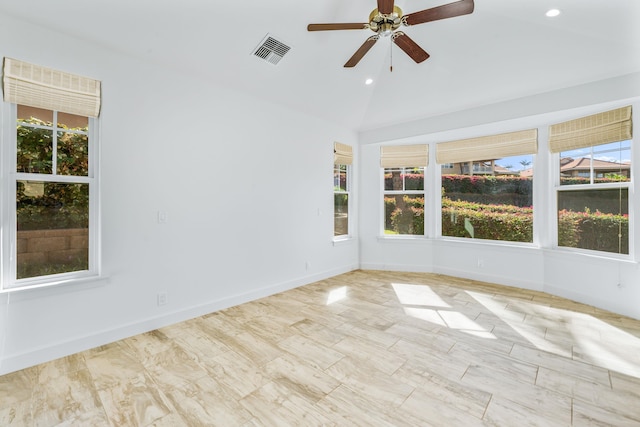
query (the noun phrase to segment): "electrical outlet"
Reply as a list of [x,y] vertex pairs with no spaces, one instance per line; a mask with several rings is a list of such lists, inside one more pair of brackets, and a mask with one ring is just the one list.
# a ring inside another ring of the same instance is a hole
[[479,268],[483,268],[484,266],[484,260],[482,259],[478,259],[477,262],[477,267]]
[[308,261],[306,261],[305,264],[305,269],[308,270],[310,269],[311,265],[312,264]]
[[166,211],[158,211],[157,214],[157,220],[159,224],[166,224],[168,221],[168,215]]
[[162,306],[167,304],[168,301],[167,294],[166,292],[159,292],[157,296],[157,302],[158,306]]

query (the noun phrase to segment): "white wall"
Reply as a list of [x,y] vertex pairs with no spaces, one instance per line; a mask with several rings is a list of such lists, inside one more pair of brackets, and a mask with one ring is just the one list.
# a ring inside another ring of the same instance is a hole
[[[554,192],[550,191],[555,161],[549,153],[546,141],[550,124],[629,104],[633,105],[637,122],[640,109],[640,73],[590,84],[438,117],[360,133],[360,210],[363,214],[360,223],[360,258],[361,268],[433,272],[543,291],[640,319],[640,228],[635,220],[631,225],[632,260],[620,260],[553,248]],[[535,160],[534,197],[534,232],[538,233],[532,245],[438,238],[439,191],[425,194],[425,228],[428,238],[406,239],[381,236],[382,199],[379,160],[380,145],[426,143],[430,145],[431,163],[427,169],[425,188],[440,188],[439,165],[435,164],[435,143],[457,139],[510,132],[535,127],[539,132],[539,152]],[[640,215],[640,197],[635,189],[630,188],[632,219]],[[633,173],[636,181],[640,164],[640,151],[635,143],[633,149]]]
[[[103,104],[100,120],[102,251],[104,280],[62,287],[0,294],[0,374],[5,373],[201,314],[358,268],[358,242],[333,245],[332,189],[333,141],[356,145],[357,135],[348,129],[232,91],[222,85],[167,70],[0,15],[0,57],[7,56],[102,80]],[[169,304],[157,306],[157,293],[166,291]],[[156,212],[167,211],[168,223],[159,225]]]

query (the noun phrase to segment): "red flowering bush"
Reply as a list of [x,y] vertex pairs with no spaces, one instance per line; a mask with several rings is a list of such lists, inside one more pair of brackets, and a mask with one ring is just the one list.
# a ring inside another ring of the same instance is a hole
[[629,226],[628,215],[607,214],[596,211],[596,213],[561,210],[558,215],[558,224],[559,246],[572,247],[616,253],[629,254]]
[[533,236],[533,212],[531,207],[520,208],[515,206],[503,205],[484,205],[467,202],[453,201],[447,198],[442,198],[442,236],[469,237],[484,239],[523,242],[532,242]]

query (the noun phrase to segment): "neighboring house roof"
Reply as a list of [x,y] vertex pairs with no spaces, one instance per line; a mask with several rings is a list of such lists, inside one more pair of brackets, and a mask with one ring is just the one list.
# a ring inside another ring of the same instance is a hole
[[512,170],[498,165],[494,165],[494,173],[499,174],[510,174],[515,175],[518,173],[517,172]]
[[532,177],[533,175],[533,168],[529,168],[520,171],[520,176],[523,177]]
[[[560,171],[565,172],[573,170],[591,170],[591,163],[589,158],[580,158],[576,159],[568,158],[563,158],[561,161],[561,166]],[[594,159],[593,162],[593,170],[605,170],[609,171],[622,170],[630,170],[630,163],[620,163]],[[563,165],[563,160],[567,160]]]
[[[588,171],[591,167],[589,158],[582,158],[574,159],[570,157],[565,157],[560,159],[560,170],[565,173],[574,170],[584,170]],[[608,171],[625,170],[625,171],[630,169],[630,162],[624,162],[620,163],[594,159],[593,162],[593,169],[597,171],[600,170]],[[533,177],[533,168],[529,168],[520,171],[520,177]]]

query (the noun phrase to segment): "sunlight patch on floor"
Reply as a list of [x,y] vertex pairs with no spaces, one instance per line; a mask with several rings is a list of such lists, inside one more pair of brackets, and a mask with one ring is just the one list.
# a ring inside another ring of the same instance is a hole
[[435,292],[428,286],[424,285],[401,284],[396,283],[392,283],[392,286],[400,303],[404,305],[419,306],[444,307],[447,308],[451,307]]
[[329,305],[346,298],[347,294],[347,288],[348,287],[344,286],[343,287],[337,288],[330,291],[328,296],[326,305]]
[[446,328],[458,330],[465,333],[488,339],[496,339],[495,335],[490,332],[462,313],[456,311],[435,292],[428,285],[419,285],[391,283],[399,302],[403,305],[404,312],[409,316],[435,324]]
[[[501,302],[488,295],[476,292],[467,291],[467,293],[515,331],[539,349],[566,357],[566,349],[569,344],[572,350],[570,355],[573,359],[632,376],[640,378],[640,338],[591,315],[519,300],[509,303],[509,310]],[[537,324],[526,326],[523,322],[514,320],[514,309],[536,320]],[[545,335],[531,333],[532,326],[537,326],[539,331],[545,330]],[[553,330],[546,330],[546,325],[554,325]]]

